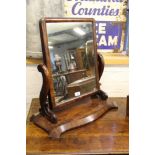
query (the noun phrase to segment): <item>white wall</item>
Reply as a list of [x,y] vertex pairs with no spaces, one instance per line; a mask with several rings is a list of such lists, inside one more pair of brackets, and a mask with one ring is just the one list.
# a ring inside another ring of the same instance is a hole
[[33,98],[38,98],[39,96],[40,91],[42,84],[42,77],[40,72],[38,72],[37,67],[37,65],[27,65],[26,70],[26,97],[27,109],[27,113],[30,106],[32,99]]
[[[125,97],[129,94],[128,89],[128,82],[129,70],[128,66],[107,66],[104,71],[100,81],[101,85],[101,89],[105,91],[108,95],[110,97]],[[42,84],[42,77],[40,73],[37,69],[37,65],[27,65],[26,69],[27,73],[27,80],[26,78],[27,86],[26,84],[27,91],[26,89],[27,95],[26,101],[27,103],[27,113],[32,99],[33,98],[38,98]]]
[[100,80],[101,85],[101,89],[105,91],[108,95],[110,97],[126,97],[129,93],[128,87],[129,79],[129,67],[127,66],[120,67],[118,66],[114,66],[112,67],[105,67],[105,69]]

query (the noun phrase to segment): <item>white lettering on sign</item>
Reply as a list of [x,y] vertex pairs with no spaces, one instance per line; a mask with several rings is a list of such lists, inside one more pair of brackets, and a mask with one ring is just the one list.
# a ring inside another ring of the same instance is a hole
[[118,41],[118,36],[114,36],[112,39],[112,36],[109,36],[108,39],[108,46],[112,46],[110,45],[114,46],[112,45],[116,46]]
[[105,34],[106,33],[105,26],[106,28],[106,23],[101,23],[100,22],[99,27],[98,29],[100,34]]
[[101,50],[105,50],[118,49],[121,47],[121,43],[123,40],[123,38],[121,38],[122,34],[122,28],[120,23],[113,24],[112,21],[126,22],[126,16],[124,13],[127,7],[127,4],[125,0],[64,0],[64,16],[67,17],[72,17],[79,18],[77,17],[84,18],[95,18],[97,24],[96,25],[96,34],[98,49]]
[[108,46],[106,45],[111,46],[116,46],[118,41],[118,36],[111,37],[113,36],[109,35],[107,39],[107,41],[105,35],[101,35],[98,45],[101,46]]
[[127,5],[123,4],[125,3],[124,1],[126,0],[64,0],[64,10],[65,16],[69,17],[73,16],[80,17],[84,17],[88,18],[90,17],[94,18],[98,21],[125,21],[126,19],[125,15],[123,13],[124,7],[125,9]]
[[101,45],[107,46],[107,42],[105,36],[106,35],[101,35],[101,37],[98,45],[101,46],[103,46]]

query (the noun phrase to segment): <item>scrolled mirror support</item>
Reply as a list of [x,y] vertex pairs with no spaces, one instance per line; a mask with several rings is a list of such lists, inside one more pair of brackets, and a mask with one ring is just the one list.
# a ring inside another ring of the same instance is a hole
[[100,79],[102,75],[104,70],[104,64],[105,66],[104,61],[104,59],[102,55],[98,53],[97,54],[97,59],[98,67],[99,79]]
[[48,70],[45,65],[41,64],[39,65],[38,66],[38,71],[42,73],[43,81],[42,88],[40,92],[40,96],[39,98],[40,102],[40,106],[41,106],[40,110],[39,110],[41,115],[45,116],[47,119],[53,123],[57,123],[57,118],[53,111],[52,112],[51,105],[48,105],[52,103],[48,102],[47,101],[48,94],[50,90],[50,86],[49,88],[50,84],[49,85],[50,76]]

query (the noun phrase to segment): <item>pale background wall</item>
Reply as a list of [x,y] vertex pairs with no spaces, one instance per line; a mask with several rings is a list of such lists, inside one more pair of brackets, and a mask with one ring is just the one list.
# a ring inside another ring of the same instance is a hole
[[29,52],[37,52],[41,51],[40,37],[39,30],[39,20],[43,17],[62,17],[63,15],[63,0],[26,0],[26,35],[26,43],[27,43],[26,47],[26,51]]
[[129,93],[128,88],[129,74],[129,70],[128,66],[116,66],[114,67],[105,67],[105,69],[100,80],[101,85],[101,89],[108,93],[108,96],[111,97],[126,97]]
[[40,73],[39,71],[38,73],[37,66],[38,65],[27,65],[26,70],[26,98],[27,108],[27,112],[28,112],[31,102],[32,98],[38,98],[39,96],[40,91],[41,89],[42,81],[42,77]]
[[[40,37],[39,32],[39,27],[38,25],[39,19],[45,16],[50,17],[63,17],[64,12],[63,1],[64,0],[28,0],[26,1],[27,5],[27,9],[26,26],[27,26],[26,31],[27,34],[26,39],[27,46],[26,47],[26,51],[29,52],[37,52],[41,51]],[[100,82],[102,83],[101,88],[106,92],[107,92],[110,97],[125,97],[128,93],[128,66],[111,66],[106,67],[103,75]],[[27,111],[28,111],[32,98],[39,97],[39,93],[41,88],[42,80],[41,74],[37,71],[37,66],[35,65],[27,65],[26,69],[27,75],[26,80],[27,84],[26,85],[26,95]]]

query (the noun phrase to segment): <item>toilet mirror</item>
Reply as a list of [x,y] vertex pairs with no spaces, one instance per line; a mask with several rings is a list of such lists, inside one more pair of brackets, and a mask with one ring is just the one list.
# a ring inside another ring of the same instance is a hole
[[40,21],[40,28],[42,45],[43,59],[44,63],[46,66],[50,74],[50,89],[49,96],[51,100],[53,107],[64,105],[67,103],[72,102],[79,99],[92,94],[99,90],[99,84],[97,64],[96,42],[95,33],[95,21],[92,19],[61,19],[45,18]]

